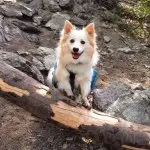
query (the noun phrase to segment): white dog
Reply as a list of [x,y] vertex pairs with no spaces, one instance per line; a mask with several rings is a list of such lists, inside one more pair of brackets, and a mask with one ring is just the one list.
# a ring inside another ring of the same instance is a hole
[[94,23],[91,23],[81,30],[77,30],[69,21],[65,21],[64,28],[61,34],[60,39],[57,50],[57,63],[55,67],[51,69],[48,75],[47,80],[48,84],[51,86],[52,84],[62,90],[64,90],[69,97],[73,97],[74,96],[70,82],[70,73],[71,73],[75,74],[74,81],[75,88],[79,88],[80,86],[81,94],[84,104],[88,107],[91,107],[87,97],[91,90],[91,86],[93,71],[93,67],[97,64],[99,57],[97,50],[96,39],[96,35],[94,25]]

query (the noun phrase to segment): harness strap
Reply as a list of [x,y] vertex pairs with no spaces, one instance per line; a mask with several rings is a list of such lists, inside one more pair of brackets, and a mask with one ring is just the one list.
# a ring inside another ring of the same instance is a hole
[[55,88],[58,88],[58,82],[55,76],[56,68],[57,68],[57,64],[55,64],[53,73],[52,73],[53,75],[52,79],[52,83]]
[[91,90],[93,90],[95,88],[97,79],[97,74],[98,74],[96,70],[94,68],[93,71],[91,84]]
[[[91,90],[93,90],[95,88],[97,79],[97,72],[94,68],[93,71],[91,85]],[[55,64],[53,74],[52,72],[53,76],[52,79],[52,83],[55,88],[58,88],[58,82],[55,76],[56,68],[57,68],[57,64]],[[75,73],[69,71],[70,75],[69,79],[71,79],[69,81],[72,89],[73,91],[74,87]]]

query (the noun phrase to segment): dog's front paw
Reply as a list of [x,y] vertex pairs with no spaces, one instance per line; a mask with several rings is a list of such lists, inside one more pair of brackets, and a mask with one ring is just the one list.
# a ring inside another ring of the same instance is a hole
[[84,102],[84,106],[88,109],[90,110],[92,107],[92,105],[88,102]]
[[88,99],[86,98],[83,99],[83,104],[87,109],[91,109],[92,107],[92,106]]
[[90,104],[92,105],[93,101],[93,95],[90,93],[87,98]]

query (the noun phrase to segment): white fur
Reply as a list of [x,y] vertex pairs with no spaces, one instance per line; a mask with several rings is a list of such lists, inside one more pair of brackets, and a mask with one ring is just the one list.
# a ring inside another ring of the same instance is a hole
[[[87,54],[91,47],[90,42],[89,44],[88,34],[84,29],[80,30],[76,30],[75,28],[69,33],[69,37],[68,37],[66,42],[67,42],[68,49],[65,55],[62,58],[61,49],[61,45],[58,46],[57,51],[57,63],[56,76],[59,76],[57,80],[58,80],[58,88],[63,90],[66,91],[67,95],[69,96],[73,96],[73,91],[71,90],[71,86],[69,82],[69,75],[70,75],[68,71],[70,71],[76,74],[75,79],[75,85],[76,87],[80,86],[81,90],[81,94],[84,101],[86,105],[89,105],[89,103],[87,99],[87,97],[91,89],[90,88],[92,76],[93,68],[97,63],[99,58],[98,56],[98,52],[96,50],[96,46],[92,58],[87,57]],[[75,47],[79,48],[79,53],[82,53],[80,57],[77,59],[73,59],[71,52],[72,52],[73,47]],[[49,86],[52,85],[52,76],[53,69],[51,69],[48,75],[47,79]],[[74,43],[70,43],[70,40],[73,39],[76,41]],[[85,40],[85,44],[81,44],[81,40]],[[65,31],[62,31],[62,37],[64,33],[63,32]]]

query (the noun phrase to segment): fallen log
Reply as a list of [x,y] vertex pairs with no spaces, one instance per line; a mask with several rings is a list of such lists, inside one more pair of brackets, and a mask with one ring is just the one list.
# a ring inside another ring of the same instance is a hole
[[[28,111],[35,116],[47,121],[51,121],[52,120],[71,128],[82,131],[87,134],[102,141],[106,144],[112,147],[116,150],[120,147],[125,148],[133,146],[139,148],[143,148],[150,149],[150,126],[142,125],[129,122],[122,119],[116,118],[104,113],[93,110],[95,109],[88,110],[82,107],[77,106],[75,102],[72,101],[64,96],[58,91],[52,91],[46,86],[42,84],[30,77],[18,70],[3,62],[0,62],[0,96],[1,96],[22,107]],[[62,101],[63,98],[66,102]]]

